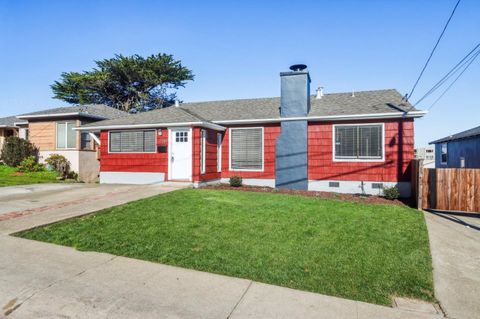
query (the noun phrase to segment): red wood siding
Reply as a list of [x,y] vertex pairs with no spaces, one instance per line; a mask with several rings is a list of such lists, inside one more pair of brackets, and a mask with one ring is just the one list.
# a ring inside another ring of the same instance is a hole
[[[409,181],[410,175],[409,165],[414,156],[414,136],[413,119],[407,119],[399,120],[393,119],[384,121],[318,122],[308,124],[308,150],[309,180],[318,180],[377,181]],[[246,178],[259,179],[275,179],[275,144],[280,131],[280,124],[268,124],[264,126],[264,168],[263,172],[251,171],[229,171],[229,130],[223,131],[222,154],[222,173],[217,173],[217,131],[208,129],[206,145],[206,174],[200,174],[200,127],[192,128],[192,181],[204,181],[230,177],[236,175]],[[332,151],[332,134],[333,124],[359,123],[385,123],[385,162],[334,162]],[[168,176],[168,153],[108,153],[108,131],[101,131],[100,159],[101,171],[134,172],[164,172],[166,177]],[[162,136],[157,136],[157,145],[168,146],[168,129],[162,129]],[[261,127],[261,125],[249,125],[249,127]],[[246,125],[231,127],[247,127]]]
[[193,130],[193,138],[192,142],[193,148],[193,181],[204,181],[218,179],[221,177],[221,173],[217,172],[217,131],[209,129],[205,129],[206,131],[206,158],[205,173],[201,175],[201,158],[200,154],[201,148],[201,128],[195,127]]
[[[224,134],[225,134],[222,147],[222,178],[228,178],[235,175],[240,176],[243,178],[270,179],[275,179],[275,146],[276,140],[280,132],[280,124],[268,124],[264,126],[264,172],[259,172],[255,171],[251,172],[245,171],[229,171],[229,130],[227,129]],[[231,126],[234,127],[260,127],[263,125],[250,125],[248,126]]]
[[333,162],[332,137],[333,124],[360,123],[380,123],[380,121],[346,122],[333,122],[309,123],[308,129],[309,175],[309,180],[335,180],[358,181],[383,181],[387,182],[404,181],[410,181],[410,172],[409,165],[414,156],[414,132],[413,119],[406,119],[402,120],[393,120],[383,121],[385,126],[385,162]]
[[[100,137],[101,141],[100,152],[100,171],[127,172],[164,172],[166,180],[168,176],[168,153],[108,153],[108,131],[102,131]],[[157,146],[168,146],[168,129],[161,129],[162,135],[158,135],[159,128],[157,131]]]

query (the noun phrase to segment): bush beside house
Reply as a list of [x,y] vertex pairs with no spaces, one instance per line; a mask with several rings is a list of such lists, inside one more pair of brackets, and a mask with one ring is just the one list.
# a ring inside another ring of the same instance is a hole
[[1,151],[1,160],[7,165],[13,167],[19,166],[22,161],[30,156],[34,158],[36,163],[38,159],[38,150],[33,144],[26,140],[21,138],[12,136],[13,137],[7,137]]

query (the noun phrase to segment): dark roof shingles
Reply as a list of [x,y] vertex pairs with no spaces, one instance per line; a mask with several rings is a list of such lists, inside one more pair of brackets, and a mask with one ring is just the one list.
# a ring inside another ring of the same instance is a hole
[[462,132],[445,137],[431,142],[428,144],[434,144],[446,142],[461,139],[469,138],[474,137],[480,135],[480,126],[473,128]]
[[[83,126],[117,125],[167,123],[210,121],[227,121],[261,119],[279,119],[280,97],[271,98],[261,98],[185,103],[181,104],[180,107],[172,107],[140,113],[116,120],[109,120],[88,124]],[[367,91],[355,92],[354,96],[350,93],[339,93],[325,94],[320,100],[311,95],[311,108],[309,116],[321,116],[344,115],[390,113],[402,111],[416,111],[411,104],[403,100],[401,94],[392,88],[387,90]]]
[[20,116],[39,115],[51,115],[67,113],[81,113],[101,117],[108,119],[114,119],[122,117],[128,115],[128,113],[105,105],[99,104],[92,104],[88,105],[81,105],[62,107],[54,108],[20,115]]
[[26,122],[23,120],[19,119],[15,116],[10,116],[8,117],[0,118],[0,127],[14,127],[14,124],[17,123]]

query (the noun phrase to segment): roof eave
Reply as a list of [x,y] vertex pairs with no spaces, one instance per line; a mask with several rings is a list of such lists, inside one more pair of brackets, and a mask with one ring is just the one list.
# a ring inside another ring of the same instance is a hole
[[453,141],[463,140],[473,138],[480,136],[480,134],[474,134],[472,135],[463,137],[453,138],[455,137],[449,138],[450,137],[443,138],[430,142],[429,141],[429,145],[443,143],[445,143]]
[[428,111],[413,111],[409,112],[380,113],[364,114],[342,115],[318,116],[294,117],[282,118],[253,119],[235,120],[228,120],[212,121],[213,123],[220,124],[243,124],[266,123],[273,123],[289,121],[293,121],[306,120],[311,122],[326,121],[330,121],[334,120],[338,121],[345,120],[358,120],[379,119],[402,118],[418,118],[422,117],[428,113]]

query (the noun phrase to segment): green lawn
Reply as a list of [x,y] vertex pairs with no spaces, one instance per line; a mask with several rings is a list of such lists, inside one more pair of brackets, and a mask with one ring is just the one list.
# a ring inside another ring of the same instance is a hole
[[56,179],[57,173],[52,171],[34,172],[20,173],[14,168],[4,165],[0,165],[0,187],[5,186],[10,186],[28,184],[47,183],[51,183],[58,182]]
[[71,246],[81,250],[98,251],[244,278],[277,285],[386,305],[391,305],[391,296],[407,296],[432,301],[433,297],[432,270],[427,233],[423,216],[420,212],[403,206],[366,204],[303,197],[294,195],[217,190],[186,189],[165,194],[104,210],[96,214],[63,222],[17,234],[22,237]]

